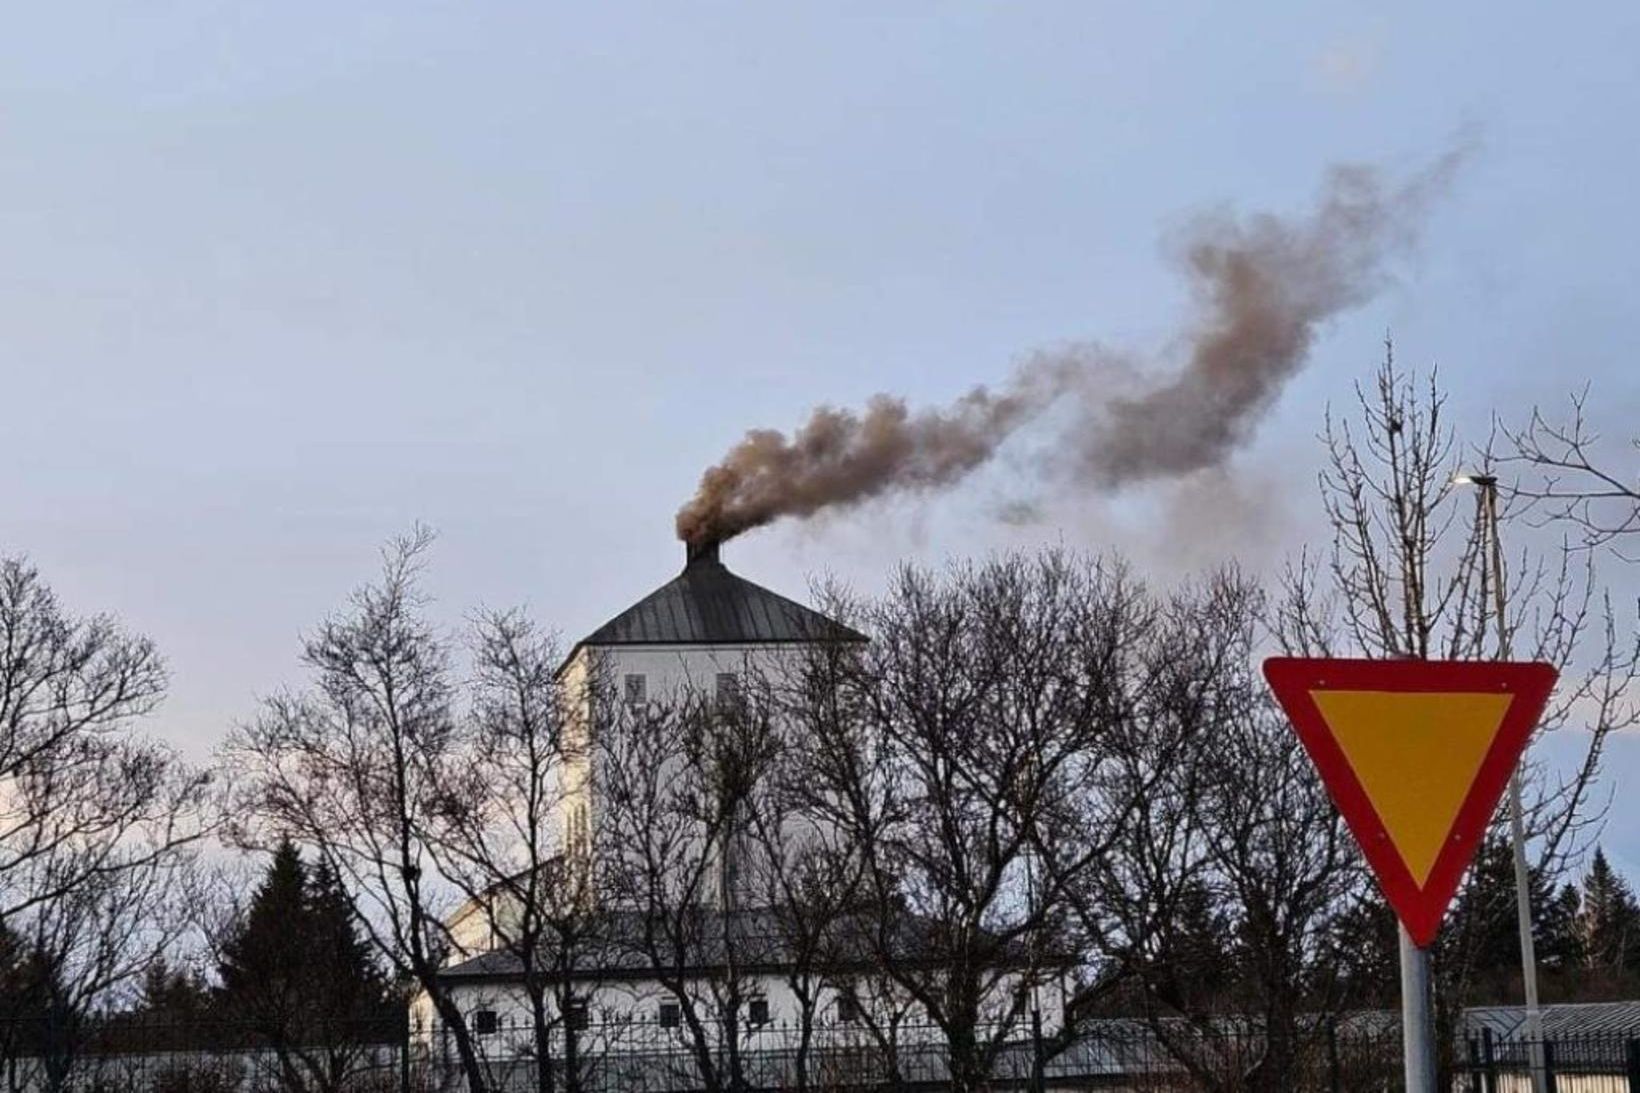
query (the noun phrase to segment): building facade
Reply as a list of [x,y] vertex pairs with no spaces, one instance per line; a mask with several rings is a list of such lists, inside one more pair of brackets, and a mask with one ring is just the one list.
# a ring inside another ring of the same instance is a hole
[[[701,906],[699,929],[670,939],[673,958],[662,970],[642,943],[643,910],[599,891],[594,897],[597,944],[588,946],[556,974],[554,1037],[577,1031],[587,1054],[646,1050],[700,1036],[700,1023],[714,1023],[716,1036],[739,1038],[753,1051],[759,1040],[802,1023],[830,1040],[938,1037],[919,1004],[872,969],[866,925],[845,920],[835,923],[822,960],[798,952],[775,912],[746,893],[731,897],[732,879],[726,879]],[[732,573],[713,548],[691,553],[681,573],[577,642],[558,671],[561,684],[576,706],[575,731],[593,734],[610,700],[633,710],[687,696],[706,701],[733,701],[749,677],[788,671],[818,643],[865,642],[865,637],[837,621]],[[468,902],[448,923],[456,946],[443,976],[468,1021],[493,1050],[504,1052],[528,1046],[531,1016],[518,957],[497,944],[492,925],[497,909]],[[601,853],[621,853],[621,847],[605,849],[597,747],[579,747],[566,775],[558,819],[565,846],[596,845]],[[1061,998],[1033,999],[1056,1025]],[[421,1005],[420,1019],[431,1024],[431,1008]],[[998,995],[1012,994],[1004,981]]]

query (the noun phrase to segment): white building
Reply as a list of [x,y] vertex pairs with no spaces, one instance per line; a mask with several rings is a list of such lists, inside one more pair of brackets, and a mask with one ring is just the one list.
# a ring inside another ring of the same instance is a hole
[[[735,689],[749,667],[767,670],[818,642],[866,641],[864,636],[817,612],[730,572],[713,548],[691,553],[681,573],[592,632],[574,647],[558,671],[570,694],[585,694],[589,679],[613,687],[624,702],[662,701],[684,689],[707,696]],[[586,1051],[619,1051],[623,1036],[634,1050],[653,1050],[657,1040],[682,1039],[688,1016],[678,995],[687,995],[696,1014],[710,1013],[722,994],[729,937],[733,941],[735,990],[741,1001],[735,1025],[754,1051],[761,1030],[774,1031],[797,1022],[800,1008],[791,983],[792,962],[769,909],[737,903],[727,912],[721,905],[700,909],[714,919],[687,948],[665,984],[638,953],[614,945],[569,971],[576,999],[574,1012],[557,1016],[600,1042],[581,1045]],[[493,943],[486,910],[468,904],[449,923],[459,946],[444,974],[472,1028],[487,1038],[490,1049],[505,1052],[526,1044],[531,1021],[516,956]],[[903,1025],[931,1035],[920,1007],[870,972],[863,925],[841,923],[840,938],[832,943],[813,1019],[830,1039]],[[570,772],[560,819],[565,836],[588,832],[600,822],[594,780],[585,767]],[[615,939],[642,928],[631,909],[605,905],[599,915]],[[1058,999],[1043,999],[1043,1012],[1057,1012]],[[582,711],[581,724],[594,726],[591,708]]]
[[[861,634],[809,608],[734,574],[722,563],[717,546],[689,551],[683,570],[675,577],[589,634],[572,649],[558,672],[567,694],[580,697],[579,724],[591,731],[599,716],[593,709],[594,684],[613,689],[616,701],[631,706],[690,697],[718,701],[738,694],[750,674],[779,673],[817,642],[865,642]],[[583,749],[580,770],[571,770],[563,801],[563,831],[602,846],[592,830],[600,820],[590,769],[597,749]]]

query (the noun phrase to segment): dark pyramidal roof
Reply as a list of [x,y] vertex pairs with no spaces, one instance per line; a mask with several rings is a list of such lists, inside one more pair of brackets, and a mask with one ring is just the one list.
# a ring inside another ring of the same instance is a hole
[[702,645],[866,640],[863,635],[830,618],[734,574],[722,565],[716,545],[691,551],[682,573],[592,632],[579,643],[583,646],[670,644]]

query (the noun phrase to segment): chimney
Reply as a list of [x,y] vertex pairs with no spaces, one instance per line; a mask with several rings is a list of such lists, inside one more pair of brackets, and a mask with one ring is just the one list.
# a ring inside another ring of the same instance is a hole
[[698,565],[720,564],[719,551],[720,545],[719,541],[711,540],[699,543],[690,542],[686,544],[686,569]]

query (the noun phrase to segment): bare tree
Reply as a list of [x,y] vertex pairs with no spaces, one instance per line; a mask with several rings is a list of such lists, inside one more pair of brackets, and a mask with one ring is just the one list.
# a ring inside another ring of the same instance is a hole
[[67,1080],[88,1015],[115,999],[184,928],[178,901],[184,896],[196,846],[212,832],[216,815],[211,776],[189,768],[169,748],[134,735],[138,725],[163,699],[167,680],[162,660],[150,640],[127,633],[110,616],[76,617],[65,611],[35,568],[19,558],[0,559],[0,791],[0,921],[26,950],[50,1034],[45,1049],[47,1085],[57,1089]]
[[742,864],[750,903],[763,911],[769,946],[797,1008],[791,1026],[797,1037],[790,1086],[804,1093],[814,1084],[813,1064],[816,1034],[827,989],[836,989],[868,965],[869,951],[861,943],[856,911],[863,878],[858,857],[850,852],[846,838],[833,827],[812,817],[806,808],[809,772],[800,747],[781,747],[765,777],[754,788],[742,819],[746,846]]
[[[1566,541],[1545,543],[1521,517],[1527,497],[1504,509],[1516,543],[1500,576],[1489,562],[1477,496],[1473,509],[1453,480],[1458,470],[1490,474],[1496,465],[1491,440],[1465,452],[1445,418],[1445,399],[1433,374],[1424,381],[1401,371],[1389,346],[1372,384],[1359,390],[1354,420],[1329,417],[1324,434],[1329,457],[1320,488],[1334,533],[1333,551],[1322,564],[1306,557],[1291,569],[1272,624],[1280,643],[1291,651],[1318,655],[1482,659],[1510,650],[1514,658],[1547,660],[1561,670],[1561,681],[1539,731],[1574,728],[1585,732],[1582,760],[1564,775],[1529,761],[1524,769],[1526,827],[1537,871],[1552,879],[1583,851],[1604,813],[1594,791],[1607,734],[1636,722],[1632,690],[1640,663],[1640,647],[1632,630],[1625,634],[1589,553]],[[1462,998],[1467,965],[1460,937],[1440,969],[1448,1001]],[[1507,617],[1496,619],[1498,604],[1506,605]]]
[[565,1018],[575,1013],[603,955],[586,848],[570,845],[566,837],[571,768],[580,760],[583,747],[570,719],[586,697],[570,693],[557,672],[560,659],[556,643],[540,635],[521,611],[485,612],[475,619],[471,640],[474,668],[471,708],[462,722],[460,746],[449,752],[438,806],[431,825],[433,854],[486,928],[495,951],[511,956],[529,1007],[537,1088],[546,1093],[562,1082],[567,1090],[579,1089],[583,1067],[579,1021]]
[[1107,714],[1117,749],[1117,775],[1106,783],[1101,807],[1126,804],[1115,840],[1070,887],[1085,949],[1105,957],[1086,1000],[1140,1018],[1151,1038],[1206,1089],[1292,1089],[1326,1017],[1342,1005],[1332,939],[1361,890],[1362,875],[1351,844],[1302,750],[1273,708],[1255,671],[1265,600],[1261,588],[1234,570],[1226,570],[1155,601],[1144,627],[1131,629]]
[[0,784],[0,918],[12,923],[39,906],[72,896],[77,890],[148,867],[163,867],[211,831],[210,776],[187,769],[170,749],[131,734],[138,722],[156,709],[166,692],[166,670],[150,640],[127,633],[109,616],[78,618],[66,613],[34,567],[19,558],[0,559]]
[[753,797],[771,769],[779,744],[769,712],[744,694],[726,705],[684,686],[672,695],[638,705],[600,703],[591,742],[598,809],[593,840],[599,890],[609,909],[610,943],[651,974],[678,1011],[677,1033],[699,1080],[707,1090],[739,1090],[748,1086],[745,1051],[755,967],[770,962],[772,939],[763,909],[740,906],[746,881],[740,870],[747,843],[748,815]]
[[257,719],[235,731],[224,751],[238,787],[236,836],[243,844],[267,846],[282,836],[308,847],[347,884],[372,942],[399,977],[418,986],[451,1041],[470,1093],[485,1093],[485,1072],[470,1029],[439,970],[449,944],[444,915],[453,908],[455,889],[438,872],[428,833],[447,796],[444,777],[460,739],[449,645],[422,616],[416,577],[431,534],[421,530],[386,549],[381,582],[357,590],[348,612],[325,621],[304,645],[303,659],[314,676],[311,690],[270,697]]
[[39,906],[27,920],[26,938],[42,974],[45,991],[42,1067],[47,1090],[66,1088],[98,1008],[131,991],[148,971],[171,956],[194,927],[190,908],[199,890],[192,855],[176,854],[112,875],[100,875]]
[[1113,845],[1126,805],[1109,797],[1118,741],[1108,719],[1112,654],[1142,611],[1122,572],[1051,551],[1034,559],[1013,554],[937,575],[905,567],[878,601],[831,603],[829,612],[872,636],[867,646],[817,650],[796,688],[794,737],[806,750],[809,814],[844,835],[861,871],[862,904],[876,974],[940,1031],[956,1089],[984,1086],[1008,1042],[1024,1030],[1044,988],[1054,988],[1082,962],[1068,947],[1064,929],[1066,898],[1085,870]]
[[[1502,462],[1526,473],[1511,484],[1510,493],[1530,510],[1535,520],[1571,526],[1586,546],[1610,545],[1630,561],[1635,560],[1621,546],[1640,534],[1640,476],[1619,469],[1615,457],[1601,453],[1602,438],[1589,420],[1587,387],[1571,396],[1569,412],[1564,419],[1550,420],[1536,407],[1524,427],[1503,429],[1509,450]],[[1640,435],[1626,441],[1630,449],[1640,449]]]

